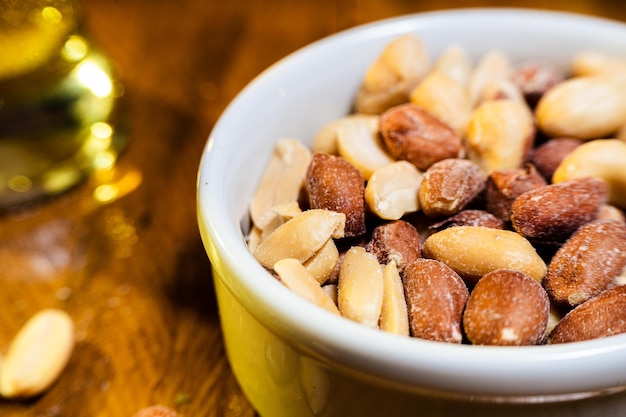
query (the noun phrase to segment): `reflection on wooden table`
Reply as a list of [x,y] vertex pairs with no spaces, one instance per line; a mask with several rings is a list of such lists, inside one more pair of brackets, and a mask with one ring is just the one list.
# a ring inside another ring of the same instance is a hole
[[[44,395],[25,401],[0,400],[0,416],[130,416],[143,407],[155,404],[167,405],[185,416],[252,416],[256,414],[235,383],[224,354],[208,262],[197,230],[195,212],[195,175],[207,134],[226,105],[254,76],[285,55],[317,39],[359,24],[402,14],[453,7],[488,6],[548,7],[545,2],[528,0],[501,2],[377,0],[349,1],[291,1],[207,2],[192,0],[173,2],[84,0],[85,25],[92,37],[117,64],[126,88],[124,99],[129,143],[114,172],[94,178],[57,199],[0,219],[0,350],[4,350],[12,336],[31,315],[45,307],[57,307],[69,312],[75,321],[78,339],[72,358],[60,379]],[[549,9],[572,11],[626,21],[626,10],[621,2],[592,0],[572,2],[564,0],[551,2]]]

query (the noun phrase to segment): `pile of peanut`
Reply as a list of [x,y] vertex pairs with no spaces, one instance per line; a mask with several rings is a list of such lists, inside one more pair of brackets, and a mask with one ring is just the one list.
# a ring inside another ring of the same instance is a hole
[[489,51],[472,64],[464,48],[453,44],[432,61],[421,39],[408,34],[391,41],[367,70],[354,102],[354,112],[319,128],[310,150],[295,139],[279,139],[249,210],[252,224],[247,243],[256,260],[293,292],[335,314],[388,332],[437,341],[483,345],[525,345],[575,342],[626,332],[626,138],[626,59],[586,51],[572,57],[571,68],[561,69],[542,59],[513,63],[502,51]]

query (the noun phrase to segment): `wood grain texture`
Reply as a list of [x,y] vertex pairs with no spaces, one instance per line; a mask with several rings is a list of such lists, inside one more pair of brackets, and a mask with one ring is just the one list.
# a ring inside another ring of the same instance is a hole
[[[543,1],[388,0],[364,0],[257,0],[224,2],[184,0],[174,2],[139,0],[84,0],[85,30],[119,66],[126,89],[125,119],[129,126],[129,145],[111,178],[95,178],[59,198],[21,213],[0,218],[0,351],[4,350],[12,336],[31,315],[44,307],[58,307],[70,312],[76,323],[79,341],[66,371],[55,385],[42,396],[26,401],[0,401],[0,414],[4,417],[101,416],[129,417],[142,408],[156,403],[172,407],[185,417],[251,417],[256,415],[233,378],[224,353],[208,261],[197,230],[195,211],[195,176],[206,137],[226,105],[253,77],[279,59],[310,42],[355,25],[397,15],[444,8],[479,6],[547,7]],[[622,2],[610,0],[551,1],[550,9],[572,11],[626,21],[626,10]],[[126,181],[138,185],[132,192],[108,204],[96,204],[92,194],[99,184]]]

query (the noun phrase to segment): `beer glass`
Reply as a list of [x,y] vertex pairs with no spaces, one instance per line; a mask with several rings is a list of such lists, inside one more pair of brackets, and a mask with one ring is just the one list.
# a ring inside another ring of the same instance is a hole
[[109,169],[113,167],[124,144],[124,138],[114,120],[122,90],[120,83],[116,81],[109,61],[91,45],[87,38],[81,34],[80,4],[70,0],[0,0],[0,213],[59,194],[78,184],[96,171]]

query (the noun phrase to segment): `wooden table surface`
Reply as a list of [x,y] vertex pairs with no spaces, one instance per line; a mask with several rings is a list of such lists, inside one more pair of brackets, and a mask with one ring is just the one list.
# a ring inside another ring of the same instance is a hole
[[[626,3],[613,0],[496,1],[430,0],[278,0],[214,1],[84,0],[85,29],[121,69],[125,86],[126,116],[130,124],[128,146],[111,178],[93,179],[56,200],[20,213],[0,218],[0,351],[4,350],[15,333],[30,316],[44,307],[58,307],[68,312],[76,323],[77,343],[67,368],[51,389],[39,397],[25,401],[0,401],[0,415],[7,417],[98,416],[129,417],[143,407],[161,403],[188,417],[239,417],[256,415],[236,384],[225,357],[209,266],[197,229],[195,210],[195,179],[200,156],[208,134],[225,106],[255,75],[285,55],[313,41],[349,27],[387,17],[440,8],[480,6],[519,6],[571,11],[626,21]],[[92,192],[104,180],[126,185],[128,193],[107,204],[96,204]]]

